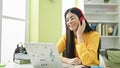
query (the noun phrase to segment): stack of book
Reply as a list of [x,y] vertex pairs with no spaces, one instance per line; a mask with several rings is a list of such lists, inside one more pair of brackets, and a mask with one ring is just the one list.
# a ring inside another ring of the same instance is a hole
[[29,56],[27,55],[29,54],[20,53],[16,53],[14,56],[14,62],[20,64],[27,64],[31,63],[30,60]]

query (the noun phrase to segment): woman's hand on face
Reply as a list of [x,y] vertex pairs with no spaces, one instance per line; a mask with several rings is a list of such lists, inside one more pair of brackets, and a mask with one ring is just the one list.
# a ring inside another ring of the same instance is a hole
[[68,63],[70,64],[77,65],[81,64],[81,60],[78,58],[72,58],[74,59],[69,59]]
[[86,20],[82,20],[82,26],[79,22],[79,26],[77,30],[77,35],[80,36],[82,35],[84,31],[86,26],[85,21]]
[[79,26],[77,30],[77,31],[76,35],[77,34],[78,41],[81,42],[82,40],[82,38],[81,38],[86,26],[85,20],[83,18],[82,22],[82,26],[79,22]]

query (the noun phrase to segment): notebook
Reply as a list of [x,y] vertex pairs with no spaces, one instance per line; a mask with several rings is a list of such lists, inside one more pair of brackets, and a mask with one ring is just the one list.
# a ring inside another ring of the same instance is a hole
[[53,43],[24,43],[26,49],[30,58],[30,60],[32,64],[35,68],[63,68],[61,60],[58,52],[55,44]]

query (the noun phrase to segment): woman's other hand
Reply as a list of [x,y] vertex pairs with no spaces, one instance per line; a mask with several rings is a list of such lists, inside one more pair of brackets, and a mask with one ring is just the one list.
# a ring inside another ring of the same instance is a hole
[[72,59],[64,57],[60,57],[62,58],[62,62],[65,63],[69,64],[78,65],[82,63],[80,59],[76,57],[77,58],[72,58]]
[[69,59],[68,62],[70,64],[77,65],[81,64],[81,60],[78,58],[72,58],[74,59]]

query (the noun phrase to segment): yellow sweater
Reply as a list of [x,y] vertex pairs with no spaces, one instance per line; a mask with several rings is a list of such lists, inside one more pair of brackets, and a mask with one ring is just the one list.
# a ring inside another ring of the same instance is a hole
[[[100,36],[98,32],[96,31],[92,31],[86,34],[83,34],[82,39],[83,37],[83,42],[78,44],[78,42],[76,38],[74,38],[75,42],[75,49],[76,47],[75,52],[76,57],[80,58],[82,62],[83,65],[89,65],[87,66],[94,65],[99,65],[99,61],[97,57],[98,57],[97,54],[98,47],[99,43]],[[66,35],[63,35],[59,41],[58,40],[57,46],[59,53],[62,53],[64,51],[66,44]]]

